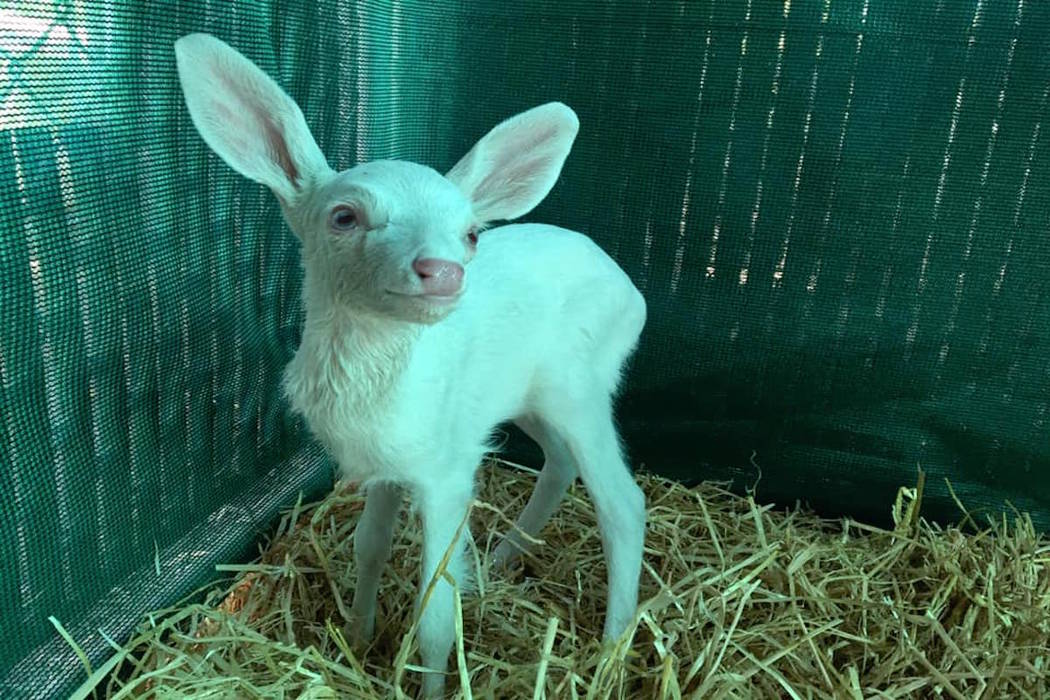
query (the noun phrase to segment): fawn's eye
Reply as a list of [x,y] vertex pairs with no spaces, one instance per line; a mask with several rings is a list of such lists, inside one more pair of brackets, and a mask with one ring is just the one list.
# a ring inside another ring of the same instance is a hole
[[471,246],[476,246],[478,241],[477,227],[471,227],[467,233],[467,239]]
[[331,228],[337,231],[348,231],[357,228],[358,224],[358,214],[353,208],[343,205],[333,209],[329,219]]

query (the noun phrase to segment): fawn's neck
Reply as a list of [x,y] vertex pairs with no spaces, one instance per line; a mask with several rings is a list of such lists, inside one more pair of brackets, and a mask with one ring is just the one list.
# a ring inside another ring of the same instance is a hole
[[385,318],[338,303],[311,282],[308,273],[304,286],[303,298],[306,314],[303,336],[290,380],[297,384],[296,391],[307,402],[327,402],[340,399],[353,402],[363,409],[381,406],[390,395],[406,367],[420,330],[417,325]]
[[315,376],[326,384],[328,389],[341,393],[349,392],[379,396],[386,394],[393,386],[406,367],[418,330],[408,324],[355,315],[351,312],[339,310],[332,313],[320,315],[307,314],[300,352],[305,354],[316,371]]

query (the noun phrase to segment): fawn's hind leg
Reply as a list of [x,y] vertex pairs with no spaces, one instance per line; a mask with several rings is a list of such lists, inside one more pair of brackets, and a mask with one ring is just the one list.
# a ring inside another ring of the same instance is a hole
[[[606,391],[581,388],[578,375],[575,382],[562,384],[560,391],[550,397],[538,411],[544,421],[567,449],[594,503],[607,567],[608,596],[604,633],[605,640],[618,638],[630,624],[636,611],[646,520],[644,495],[624,460],[618,435],[613,420],[611,397]],[[601,387],[600,382],[590,386]]]
[[558,507],[567,490],[579,473],[568,445],[548,426],[539,417],[530,415],[519,418],[514,422],[543,449],[545,461],[528,502],[517,520],[517,529],[512,529],[496,549],[493,556],[495,565],[507,565],[529,550],[529,543],[521,534],[519,530],[535,538]]

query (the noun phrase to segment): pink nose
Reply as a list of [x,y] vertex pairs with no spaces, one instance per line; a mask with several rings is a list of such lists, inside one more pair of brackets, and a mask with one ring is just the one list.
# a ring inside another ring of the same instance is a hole
[[452,296],[458,293],[462,286],[464,270],[461,265],[452,261],[434,258],[420,258],[413,261],[413,268],[421,280],[424,293],[429,295],[442,296]]

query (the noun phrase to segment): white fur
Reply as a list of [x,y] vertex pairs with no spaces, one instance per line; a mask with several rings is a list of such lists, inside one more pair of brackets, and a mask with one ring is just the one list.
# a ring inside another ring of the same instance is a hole
[[[217,38],[194,33],[175,42],[179,75],[192,117],[204,140],[234,169],[272,189],[281,202],[286,220],[303,245],[305,323],[303,341],[284,378],[287,395],[349,479],[363,481],[370,491],[353,540],[359,578],[352,605],[352,630],[363,640],[373,635],[379,576],[388,558],[402,488],[407,488],[422,517],[424,532],[421,592],[433,576],[473,498],[475,475],[498,424],[513,420],[544,449],[546,463],[518,524],[525,533],[538,534],[575,478],[580,475],[595,504],[608,568],[608,603],[603,637],[613,640],[627,630],[635,611],[645,523],[644,497],[624,464],[611,406],[624,364],[636,344],[647,315],[644,300],[624,272],[597,245],[581,234],[544,224],[507,225],[481,233],[476,250],[466,236],[473,225],[525,215],[552,189],[579,127],[574,113],[561,103],[542,105],[497,125],[445,176],[418,164],[378,160],[338,174],[327,166],[294,102],[265,74]],[[423,665],[435,671],[424,676],[424,694],[440,696],[454,634],[452,589],[442,580],[420,614],[419,641]],[[434,258],[465,267],[464,287],[457,298],[426,298],[412,264],[418,258]],[[462,540],[447,569],[460,586],[470,583]],[[504,563],[526,549],[523,539],[514,533],[496,549],[495,558]],[[335,207],[350,207],[359,222],[353,230],[339,230],[331,217]]]

